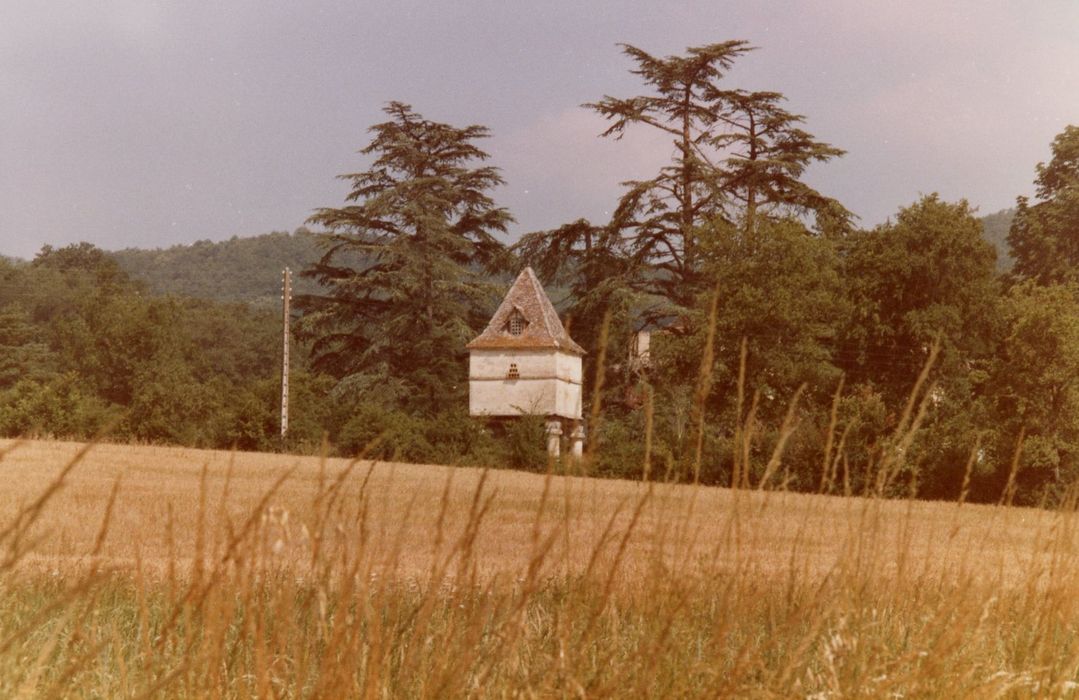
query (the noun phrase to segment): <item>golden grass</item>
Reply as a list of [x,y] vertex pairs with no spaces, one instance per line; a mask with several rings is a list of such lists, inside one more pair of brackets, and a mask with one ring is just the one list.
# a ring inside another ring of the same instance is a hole
[[627,697],[810,696],[814,697],[1063,696],[1079,686],[1079,573],[1073,511],[861,499],[560,477],[512,472],[165,448],[30,441],[0,443],[0,695],[102,697]]
[[[206,469],[206,496],[215,514],[228,482],[227,514],[234,523],[245,519],[276,479],[289,475],[270,502],[267,517],[276,528],[275,555],[285,562],[303,562],[319,490],[350,469],[340,499],[353,501],[366,480],[371,536],[367,549],[375,567],[393,566],[400,577],[425,573],[435,552],[433,537],[444,495],[448,497],[444,529],[453,533],[463,527],[483,471],[476,469],[344,460],[157,447],[97,445],[90,451],[43,514],[35,530],[43,542],[23,561],[61,573],[86,561],[113,485],[121,485],[99,561],[120,569],[131,568],[138,557],[158,570],[171,559],[189,563],[194,557],[202,471]],[[1061,516],[1042,510],[947,503],[889,501],[658,484],[645,504],[626,545],[624,582],[649,572],[658,553],[666,556],[670,568],[783,574],[793,567],[801,573],[825,574],[858,550],[873,555],[884,570],[907,566],[918,572],[967,573],[1002,583],[1025,582],[1031,570],[1048,564],[1044,536]],[[528,562],[536,525],[545,530],[567,524],[566,532],[554,541],[548,558],[570,573],[582,571],[612,520],[615,533],[624,530],[648,487],[638,482],[552,476],[543,516],[536,519],[547,478],[543,475],[509,471],[489,471],[484,488],[490,504],[476,539],[474,556],[485,574],[512,575]],[[0,523],[41,492],[83,445],[75,443],[34,441],[18,444],[0,441],[0,449],[14,448],[0,463]]]

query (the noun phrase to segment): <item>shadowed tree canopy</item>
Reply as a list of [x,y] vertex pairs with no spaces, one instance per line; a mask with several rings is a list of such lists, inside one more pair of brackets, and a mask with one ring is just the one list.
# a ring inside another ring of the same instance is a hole
[[1028,280],[1012,286],[1002,300],[1004,330],[993,362],[986,394],[989,411],[990,440],[988,446],[994,453],[995,479],[990,479],[988,498],[996,497],[1005,483],[1010,461],[1021,431],[1024,435],[1019,475],[1021,501],[1037,502],[1038,497],[1062,492],[1079,477],[1079,288],[1072,284],[1043,286]]
[[[372,141],[361,153],[374,158],[368,170],[339,176],[353,185],[344,207],[318,209],[309,221],[327,228],[323,258],[302,273],[318,281],[328,292],[299,298],[304,314],[299,327],[301,336],[311,340],[314,366],[338,378],[338,391],[363,392],[368,399],[413,405],[425,411],[438,410],[460,398],[465,388],[463,347],[483,319],[477,313],[491,292],[478,273],[501,264],[506,249],[495,237],[512,219],[507,210],[497,207],[488,193],[503,182],[496,168],[479,164],[489,157],[473,143],[488,136],[487,128],[475,125],[459,128],[425,119],[408,105],[392,101],[384,109],[390,120],[371,127]],[[371,262],[361,268],[347,263],[358,256]]]
[[899,211],[894,220],[851,238],[844,260],[855,315],[838,356],[852,383],[873,382],[896,404],[905,397],[937,337],[943,346],[936,376],[944,382],[969,375],[971,363],[991,354],[995,330],[993,318],[998,294],[994,248],[981,236],[981,224],[967,202],[948,203],[934,193]]
[[1068,126],[1052,143],[1052,157],[1049,163],[1038,163],[1036,180],[1038,203],[1031,205],[1025,197],[1018,197],[1017,210],[1007,239],[1015,259],[1013,274],[1018,278],[1035,280],[1041,284],[1079,281],[1079,177],[1079,126]]
[[129,280],[116,261],[102,250],[86,241],[58,248],[48,245],[44,245],[32,262],[33,266],[55,270],[62,273],[84,272],[95,276],[99,282],[115,285],[127,284]]

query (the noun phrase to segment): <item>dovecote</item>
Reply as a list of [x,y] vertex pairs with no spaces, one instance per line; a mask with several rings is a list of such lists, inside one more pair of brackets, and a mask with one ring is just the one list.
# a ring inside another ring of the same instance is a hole
[[540,415],[553,419],[580,420],[582,416],[582,357],[586,352],[568,336],[550,300],[532,269],[527,266],[518,276],[483,332],[469,343],[469,412],[475,416],[505,416]]

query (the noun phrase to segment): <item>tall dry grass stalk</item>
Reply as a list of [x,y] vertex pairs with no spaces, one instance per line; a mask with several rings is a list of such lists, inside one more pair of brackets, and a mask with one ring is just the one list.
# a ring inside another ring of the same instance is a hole
[[[910,696],[1014,697],[1070,695],[1079,685],[1079,572],[1074,489],[1059,511],[790,494],[447,469],[324,459],[283,464],[268,457],[25,442],[0,460],[6,482],[23,470],[43,485],[32,498],[0,502],[5,567],[0,578],[0,697],[553,697]],[[154,461],[189,465],[186,480],[164,486]],[[92,508],[98,511],[97,524],[83,521]]]
[[[886,440],[875,467],[875,495],[879,497],[889,493],[896,480],[908,465],[907,455],[926,415],[936,387],[927,384],[942,347],[940,334],[930,347],[925,361],[913,386],[894,432],[890,440]],[[916,472],[911,471],[910,476],[913,484],[917,477]]]
[[[839,407],[845,382],[845,376],[841,376],[833,396],[825,442],[821,474],[821,480],[818,493],[831,492],[834,486],[835,478],[835,467],[836,461],[833,461],[833,448],[835,444],[835,433],[838,422]],[[840,439],[840,446],[835,452],[837,461],[845,442],[846,432]],[[844,430],[849,430],[849,422]]]
[[748,339],[743,336],[740,343],[739,364],[739,370],[737,382],[736,415],[733,437],[732,462],[732,475],[731,488],[736,489],[747,486],[747,476],[748,454],[750,439],[745,435],[746,429],[753,425],[753,420],[758,396],[754,395],[753,406],[750,410],[750,416],[743,421],[743,415],[748,349]]
[[[594,436],[599,436],[601,429],[602,403],[604,383],[606,372],[606,358],[608,349],[611,318],[611,311],[609,307],[605,312],[602,320],[598,340],[598,353],[595,366],[593,381],[593,389],[590,406],[591,407],[588,426]],[[589,466],[593,460],[595,447],[600,441],[594,438],[588,441],[585,457],[578,466],[585,467]]]
[[711,392],[714,370],[714,345],[720,289],[717,283],[713,292],[710,305],[704,345],[693,402],[693,424],[695,435],[692,469],[693,484],[700,484],[701,467],[705,427],[706,403]]

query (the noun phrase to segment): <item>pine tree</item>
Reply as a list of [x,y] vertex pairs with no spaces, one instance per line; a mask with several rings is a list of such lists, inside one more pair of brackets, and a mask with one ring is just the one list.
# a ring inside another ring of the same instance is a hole
[[849,220],[850,215],[838,202],[822,195],[799,179],[812,162],[824,162],[844,154],[843,150],[815,140],[813,136],[799,127],[805,117],[786,111],[780,104],[785,98],[779,93],[735,90],[723,93],[722,100],[729,106],[721,118],[727,129],[714,137],[713,144],[728,154],[723,163],[722,191],[732,202],[725,211],[751,240],[761,217],[775,221],[789,215],[812,214]]
[[842,154],[840,150],[817,141],[798,126],[804,119],[781,108],[782,94],[771,92],[750,92],[724,89],[719,83],[737,59],[753,48],[739,40],[688,48],[686,55],[657,58],[627,43],[622,49],[637,65],[631,72],[641,77],[653,94],[624,98],[607,97],[587,105],[612,123],[602,135],[620,138],[629,126],[642,124],[673,136],[674,158],[653,179],[629,182],[610,225],[625,238],[624,247],[638,268],[648,270],[643,284],[677,305],[689,306],[699,290],[701,263],[700,226],[717,221],[734,225],[729,230],[751,232],[760,213],[782,217],[792,213],[818,211],[849,216],[837,203],[802,183],[800,179],[809,162],[825,161]]
[[697,224],[722,212],[724,202],[718,195],[723,177],[712,148],[720,115],[715,104],[721,93],[718,82],[733,65],[736,58],[751,50],[747,42],[736,40],[687,49],[687,56],[655,57],[632,45],[622,44],[623,52],[637,64],[633,71],[653,90],[653,94],[624,98],[606,96],[598,102],[585,105],[612,122],[603,135],[620,138],[629,126],[643,124],[673,136],[675,151],[672,162],[649,180],[626,182],[628,189],[621,199],[611,223],[613,229],[630,234],[629,252],[637,265],[654,267],[662,272],[658,279],[664,295],[685,303],[686,282],[693,280],[697,254],[694,229]]
[[[475,125],[459,128],[425,119],[408,105],[393,101],[384,108],[389,120],[370,127],[374,138],[360,153],[375,158],[367,171],[339,176],[353,185],[344,207],[319,209],[308,221],[326,228],[324,256],[302,274],[318,281],[328,292],[297,299],[304,314],[300,324],[300,335],[311,340],[314,367],[338,378],[338,390],[417,409],[436,410],[458,400],[466,387],[463,347],[482,321],[476,310],[490,293],[479,274],[482,268],[497,267],[506,251],[494,234],[505,231],[512,218],[506,210],[495,205],[488,192],[503,182],[496,168],[475,164],[489,157],[472,142],[488,136],[487,128]],[[347,263],[358,256],[370,262],[360,269]]]

